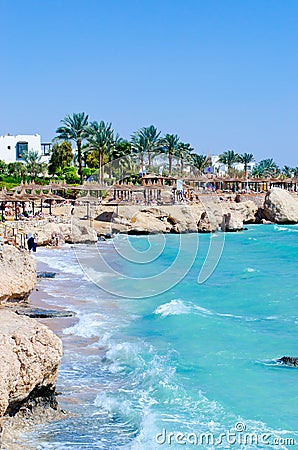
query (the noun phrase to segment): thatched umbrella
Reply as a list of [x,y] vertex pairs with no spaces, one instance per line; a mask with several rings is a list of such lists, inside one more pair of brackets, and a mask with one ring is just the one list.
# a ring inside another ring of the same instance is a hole
[[87,217],[91,216],[90,215],[90,204],[97,204],[97,205],[101,203],[101,199],[99,199],[90,195],[90,191],[87,192],[89,193],[85,196],[76,198],[78,199],[76,200],[86,204],[87,206]]
[[48,200],[49,200],[50,210],[50,216],[52,213],[52,201],[55,200],[61,201],[65,201],[65,198],[61,196],[54,194],[50,191],[46,194],[42,195],[41,200],[41,201]]
[[3,223],[4,221],[4,213],[5,207],[4,205],[8,200],[9,202],[8,197],[9,197],[6,190],[6,189],[1,188],[3,189],[0,192],[0,198],[1,206],[2,217],[1,219]]
[[15,217],[16,220],[17,218],[17,212],[16,205],[19,200],[18,196],[13,194],[11,194],[5,189],[7,188],[2,188],[2,190],[0,193],[0,198],[2,214],[2,221],[4,221],[4,212],[5,208],[4,205],[6,202],[10,202],[14,203]]
[[[86,197],[92,192],[96,192],[97,197],[98,199],[98,193],[101,200],[102,196],[102,192],[106,192],[111,190],[112,189],[111,186],[107,186],[103,184],[97,183],[84,183],[83,185],[77,186],[72,187],[73,190],[85,191],[87,192],[87,196]],[[81,198],[79,198],[77,199],[81,201]]]

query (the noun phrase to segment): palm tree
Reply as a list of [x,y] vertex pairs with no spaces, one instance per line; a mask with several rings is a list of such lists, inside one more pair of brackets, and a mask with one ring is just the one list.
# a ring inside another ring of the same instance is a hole
[[0,160],[0,173],[1,175],[6,174],[8,166],[7,165],[4,160]]
[[145,145],[145,146],[144,150],[147,151],[148,157],[148,161],[149,171],[151,166],[152,160],[155,154],[162,151],[163,147],[162,145],[162,141],[160,137],[160,132],[157,131],[157,128],[152,125],[151,126],[142,128],[140,131],[140,135],[143,137],[142,141]]
[[109,155],[109,153],[114,144],[114,131],[111,123],[106,123],[103,121],[99,122],[93,121],[90,125],[86,130],[88,146],[89,151],[93,152],[98,159],[99,167],[99,180],[102,184],[104,181],[104,157]]
[[284,166],[282,170],[283,174],[288,178],[291,178],[294,174],[294,170],[296,169],[289,167],[291,166]]
[[113,165],[115,169],[117,167],[115,166],[120,166],[122,160],[128,161],[130,159],[131,151],[131,143],[119,137],[119,135],[117,134],[110,149],[108,156],[109,166],[109,179],[111,179],[113,174]]
[[135,131],[131,136],[131,148],[132,152],[138,154],[139,156],[141,168],[141,172],[143,173],[144,161],[144,157],[147,147],[147,142],[145,136],[139,131]]
[[228,169],[231,169],[233,164],[237,162],[238,162],[239,155],[232,150],[231,151],[227,151],[225,152],[220,155],[219,156],[218,162],[228,166]]
[[40,164],[41,157],[38,153],[37,151],[30,151],[24,155],[23,158],[26,165],[26,168],[28,172],[32,177],[36,177],[41,170],[41,162]]
[[71,115],[66,115],[64,119],[61,122],[63,125],[57,128],[56,132],[58,135],[54,140],[64,140],[75,141],[77,148],[78,160],[79,170],[78,171],[80,178],[81,185],[83,183],[82,162],[82,155],[81,151],[83,139],[86,137],[86,131],[88,124],[88,116],[84,113],[74,113]]
[[260,161],[259,164],[254,168],[253,173],[253,175],[255,175],[259,177],[271,177],[279,172],[279,169],[277,165],[273,160],[274,159],[270,158]]
[[244,154],[238,155],[238,161],[243,164],[244,164],[244,171],[245,177],[247,174],[247,170],[248,164],[254,161],[254,156],[253,154],[245,153]]
[[185,161],[190,161],[193,155],[191,153],[194,149],[190,147],[190,144],[188,143],[184,143],[180,142],[178,148],[176,156],[180,159],[181,171],[182,176],[184,172],[184,169]]
[[24,177],[26,167],[25,167],[24,163],[20,162],[16,162],[12,163],[8,163],[7,171],[9,175],[13,175],[12,176],[17,178]]
[[177,134],[166,134],[162,141],[163,145],[163,149],[165,153],[167,153],[169,161],[169,174],[171,177],[172,173],[172,165],[173,157],[177,155],[179,147],[180,141],[180,139]]
[[191,160],[192,166],[198,169],[199,173],[202,174],[205,168],[210,166],[211,164],[211,160],[210,156],[208,156],[195,153],[191,155]]

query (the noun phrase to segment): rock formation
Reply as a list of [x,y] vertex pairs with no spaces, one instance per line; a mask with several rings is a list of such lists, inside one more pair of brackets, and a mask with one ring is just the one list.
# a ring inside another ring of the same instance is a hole
[[266,195],[262,212],[263,218],[272,222],[281,223],[298,223],[298,198],[291,195],[288,191],[278,188],[272,188]]
[[297,357],[293,357],[283,356],[283,357],[277,360],[279,362],[285,365],[293,367],[298,367],[298,359]]
[[22,299],[27,297],[33,289],[36,282],[36,265],[35,258],[26,251],[22,251],[11,245],[4,245],[3,250],[0,256],[0,271],[1,275],[0,280],[0,303],[9,299],[11,300],[16,299]]
[[60,339],[50,330],[45,326],[30,318],[16,315],[14,312],[2,309],[0,313],[1,328],[0,333],[0,417],[5,414],[14,415],[27,399],[39,397],[51,397],[54,391],[58,372],[58,368],[62,355],[62,344]]
[[24,226],[26,232],[38,233],[38,245],[54,245],[57,240],[57,245],[64,242],[69,243],[94,243],[98,241],[97,234],[92,227],[91,229],[88,220],[81,220],[77,218],[72,218],[72,220],[67,223],[62,223],[50,222],[42,225],[37,222],[33,226],[29,223],[25,223]]
[[221,225],[221,230],[225,232],[228,231],[241,231],[243,228],[243,221],[241,216],[239,212],[233,211],[230,212],[225,214],[224,213]]
[[[103,235],[108,231],[133,234],[164,233],[212,232],[217,231],[223,222],[223,218],[226,217],[224,231],[237,231],[243,229],[243,223],[253,223],[255,220],[255,215],[258,209],[254,202],[250,201],[241,203],[227,202],[207,202],[203,204],[160,206],[121,205],[118,209],[118,211],[113,214],[110,206],[103,206],[97,220],[94,221],[95,227],[99,235]],[[110,220],[110,228],[108,225],[107,220]],[[103,220],[99,220],[102,216]]]

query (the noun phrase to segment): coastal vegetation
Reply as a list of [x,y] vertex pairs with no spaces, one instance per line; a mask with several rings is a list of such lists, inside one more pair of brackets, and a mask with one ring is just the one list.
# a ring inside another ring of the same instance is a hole
[[[83,112],[66,115],[61,121],[61,125],[57,127],[48,164],[42,163],[39,155],[35,152],[29,151],[22,161],[7,164],[0,159],[0,188],[4,185],[10,188],[24,181],[38,180],[41,184],[47,183],[49,179],[61,179],[70,184],[82,184],[85,179],[91,178],[102,183],[107,182],[112,183],[118,179],[125,178],[137,184],[140,176],[150,172],[165,176],[199,177],[206,172],[218,173],[218,169],[209,155],[201,154],[188,143],[182,142],[178,134],[168,132],[164,135],[153,125],[141,128],[133,132],[129,140],[122,138],[114,129],[112,123],[101,121],[89,121],[89,116]],[[250,176],[256,178],[263,178],[276,177],[283,179],[298,176],[298,167],[285,166],[281,168],[270,158],[262,160],[255,165],[252,170],[248,170],[250,164],[256,160],[252,153],[246,153],[240,154],[233,150],[229,150],[220,154],[217,162],[226,168],[227,176],[243,178]],[[243,166],[239,171],[238,163]]]

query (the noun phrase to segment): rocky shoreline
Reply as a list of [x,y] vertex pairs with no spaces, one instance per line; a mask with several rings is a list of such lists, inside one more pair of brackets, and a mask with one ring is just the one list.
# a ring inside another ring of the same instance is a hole
[[[1,278],[0,283],[0,318],[2,326],[0,333],[0,351],[2,362],[0,369],[0,425],[5,440],[5,432],[12,427],[10,419],[13,415],[16,424],[29,416],[35,423],[35,415],[37,421],[63,417],[56,400],[56,382],[62,354],[62,341],[50,329],[33,318],[34,314],[27,299],[35,286],[37,278],[35,257],[19,246],[9,244],[3,245],[0,257]],[[22,233],[35,232],[38,236],[38,245],[54,245],[62,242],[77,243],[96,243],[99,236],[103,239],[110,237],[115,233],[141,234],[158,233],[186,233],[193,232],[210,233],[218,230],[227,231],[241,231],[245,223],[298,223],[298,198],[283,190],[276,188],[267,193],[262,209],[253,201],[230,202],[208,201],[193,205],[153,206],[131,205],[118,205],[117,210],[114,206],[101,205],[92,218],[82,218],[82,208],[78,206],[74,216],[59,218],[45,223],[40,221],[23,223],[20,228]],[[37,317],[42,317],[43,311],[35,311]],[[18,244],[17,234],[13,243]],[[17,304],[17,308],[10,307]]]

